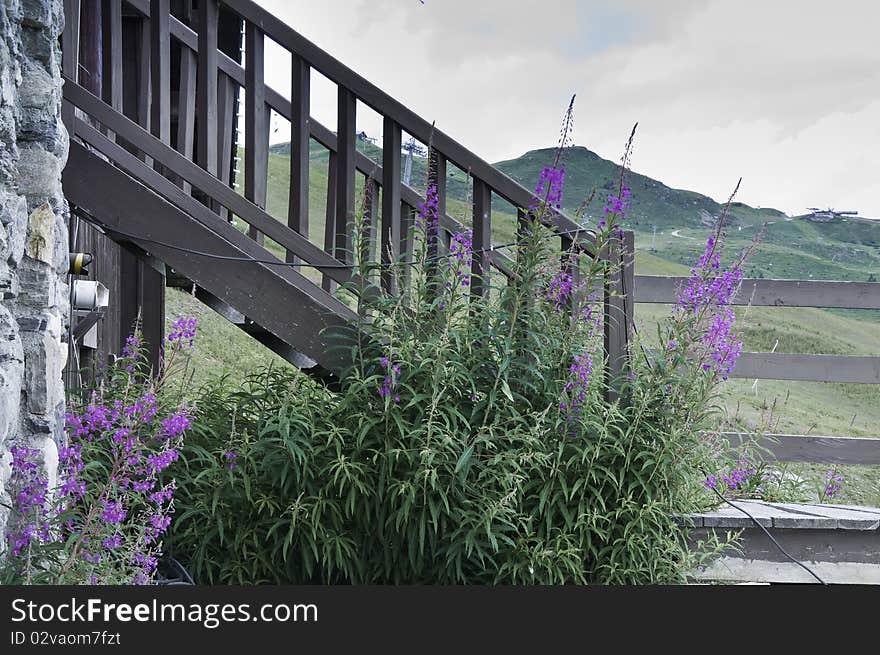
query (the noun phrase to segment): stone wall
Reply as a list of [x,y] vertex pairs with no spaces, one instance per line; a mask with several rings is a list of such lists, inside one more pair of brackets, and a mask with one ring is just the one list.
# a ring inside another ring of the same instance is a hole
[[[68,136],[60,118],[61,96],[61,57],[58,39],[63,23],[62,0],[0,0],[0,504],[9,504],[10,446],[23,444],[40,451],[52,485],[63,431],[64,392],[62,375],[67,349],[62,340],[68,319],[67,255],[68,251],[67,208],[61,190],[61,171],[67,158]],[[0,537],[5,537],[9,515],[0,505]]]

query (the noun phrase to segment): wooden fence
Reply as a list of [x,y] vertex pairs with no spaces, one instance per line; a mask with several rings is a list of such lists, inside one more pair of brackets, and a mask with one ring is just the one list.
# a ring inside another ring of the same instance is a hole
[[[869,384],[880,384],[880,356],[856,356],[762,352],[743,352],[730,376],[738,378]],[[880,309],[880,283],[868,282],[745,279],[732,304],[742,306],[837,308],[854,309]],[[821,463],[879,465],[880,461],[880,426],[877,426],[877,439],[838,436],[790,435],[769,435],[765,444],[778,460]],[[683,277],[635,275],[634,303],[674,303],[677,289],[688,279]],[[741,439],[746,435],[731,433],[729,437]]]

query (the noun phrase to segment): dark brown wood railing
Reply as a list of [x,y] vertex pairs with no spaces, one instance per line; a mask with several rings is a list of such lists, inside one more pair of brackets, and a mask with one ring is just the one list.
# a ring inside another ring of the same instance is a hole
[[[81,0],[65,0],[67,21],[64,33],[65,121],[71,134],[111,159],[118,166],[176,204],[191,206],[190,195],[209,207],[222,219],[235,214],[249,225],[248,236],[260,245],[266,237],[283,247],[286,261],[319,268],[323,293],[351,279],[352,272],[338,265],[350,263],[358,175],[371,191],[370,223],[372,239],[364,248],[386,264],[412,256],[411,228],[422,193],[401,182],[400,156],[403,131],[429,146],[430,182],[437,185],[443,235],[470,229],[473,233],[472,294],[487,294],[493,269],[510,279],[513,261],[492,247],[492,204],[496,197],[522,209],[532,204],[532,193],[309,41],[253,1],[236,0],[104,0],[102,87],[98,98],[83,87],[79,54],[82,49]],[[605,337],[609,379],[619,378],[628,358],[627,289],[632,290],[630,234],[602,255],[610,261],[628,261],[630,266],[607,277],[605,288]],[[286,224],[266,213],[270,110],[291,122],[289,203]],[[325,232],[321,247],[309,242],[309,192],[310,138],[329,150]],[[337,85],[338,124],[335,133],[309,116],[311,71],[318,71]],[[358,101],[378,112],[383,120],[383,167],[356,149],[356,125]],[[446,171],[451,164],[466,172],[473,190],[471,219],[465,224],[447,214]],[[290,54],[292,66],[290,100],[264,83],[265,43],[267,37]],[[570,257],[590,248],[594,236],[560,211],[547,219],[560,233],[560,251]],[[231,188],[234,178],[233,159],[242,144],[245,157],[243,197]],[[244,92],[244,144],[236,142],[236,99]],[[380,279],[385,289],[395,293],[395,276],[387,272]],[[147,163],[159,176],[135,162]],[[123,89],[138,89],[127,97]]]

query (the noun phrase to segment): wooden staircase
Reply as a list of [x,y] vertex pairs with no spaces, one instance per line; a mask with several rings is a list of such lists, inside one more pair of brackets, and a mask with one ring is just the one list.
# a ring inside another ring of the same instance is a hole
[[[415,209],[423,193],[401,182],[401,150],[404,132],[428,146],[430,161],[429,183],[437,185],[442,229],[439,250],[454,232],[473,231],[472,294],[487,294],[494,275],[505,281],[512,275],[512,262],[500,251],[492,250],[492,198],[523,209],[532,203],[532,193],[314,45],[257,4],[245,0],[110,0],[98,4],[67,0],[64,37],[64,121],[72,139],[63,185],[75,216],[95,228],[161,273],[160,279],[194,288],[196,297],[279,354],[304,369],[325,376],[343,365],[327,347],[323,330],[354,319],[356,314],[331,292],[336,286],[353,280],[351,249],[358,175],[374,200],[365,207],[371,242],[365,248],[388,267],[410,254]],[[266,212],[270,111],[291,122],[289,209],[284,222]],[[616,375],[626,356],[625,280],[617,276],[606,283],[606,346],[609,356],[609,376]],[[315,212],[309,205],[310,140],[329,150],[324,240],[320,245],[309,241],[309,223]],[[338,85],[338,123],[334,132],[310,116],[310,75],[314,69]],[[384,116],[382,165],[356,149],[356,111],[358,100]],[[453,165],[468,175],[472,189],[472,217],[464,224],[446,213],[446,173]],[[288,98],[264,83],[266,38],[290,52],[292,97]],[[593,236],[559,211],[550,221],[560,233],[560,255],[589,247]],[[129,302],[129,317],[121,316],[117,334],[127,334],[134,309],[161,339],[161,307]],[[235,153],[244,145],[244,193],[236,191]],[[395,275],[382,274],[381,285],[387,293],[397,293]],[[267,239],[284,249],[281,258],[266,246]],[[98,275],[123,275],[97,263]],[[246,234],[229,221],[233,216],[247,224]],[[305,268],[320,271],[320,281],[305,275]],[[236,99],[244,97],[243,117],[237,110]],[[244,126],[244,144],[238,138],[238,126]],[[604,256],[621,257],[618,249]]]

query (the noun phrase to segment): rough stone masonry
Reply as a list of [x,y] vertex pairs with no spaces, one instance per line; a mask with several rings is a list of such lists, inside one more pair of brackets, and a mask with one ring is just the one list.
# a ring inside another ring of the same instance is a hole
[[10,447],[20,443],[40,451],[51,488],[56,473],[59,445],[63,436],[64,390],[62,376],[67,351],[62,339],[68,319],[67,255],[68,251],[67,210],[61,187],[61,171],[67,159],[68,135],[60,119],[61,99],[61,55],[58,38],[63,25],[62,0],[0,0],[0,542],[0,554],[6,546],[7,523],[14,518],[4,506],[9,504]]

